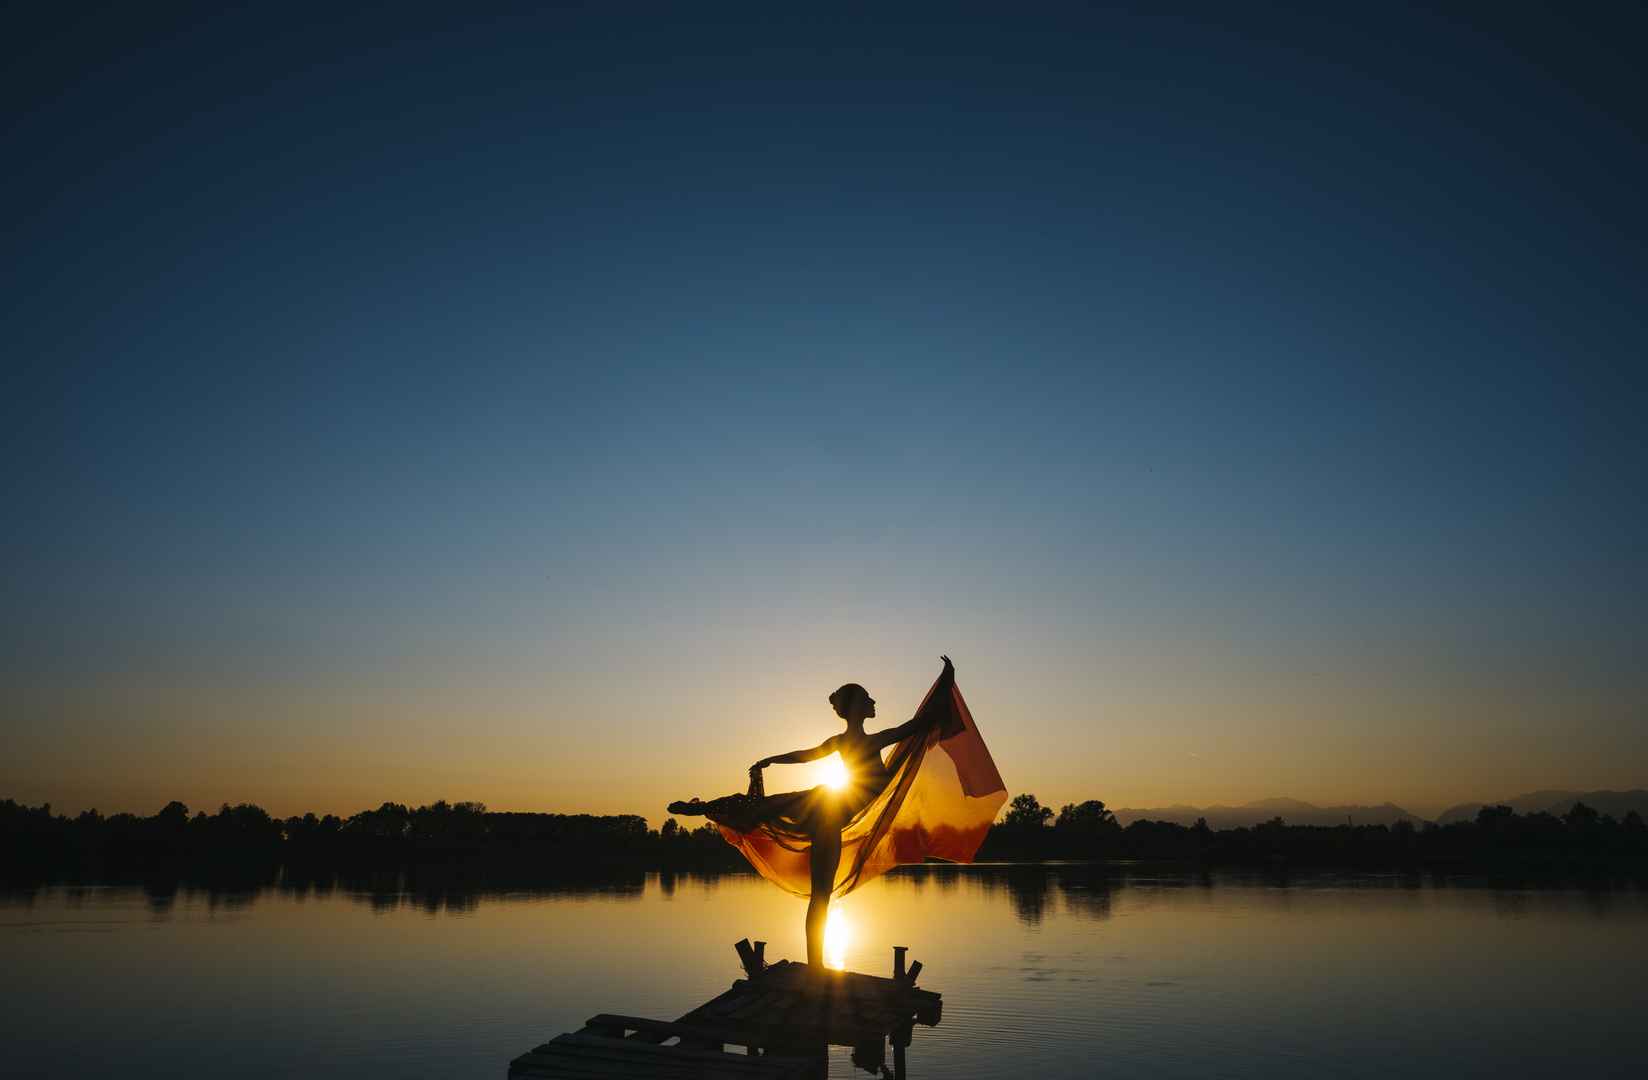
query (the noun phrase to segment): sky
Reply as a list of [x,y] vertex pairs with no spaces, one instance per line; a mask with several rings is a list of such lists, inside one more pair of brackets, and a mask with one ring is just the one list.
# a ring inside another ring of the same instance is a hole
[[243,7],[86,4],[10,8],[4,36],[0,400],[0,797],[108,812],[250,800],[281,814],[466,798],[513,810],[663,813],[668,800],[742,790],[750,762],[835,733],[827,695],[846,680],[868,685],[889,724],[909,717],[947,654],[1011,792],[1124,806],[1231,803],[1282,795],[1323,803],[1395,801],[1417,812],[1544,787],[1648,787],[1646,211],[1648,77],[1632,52],[1648,21],[1633,5],[1404,7],[817,5]]

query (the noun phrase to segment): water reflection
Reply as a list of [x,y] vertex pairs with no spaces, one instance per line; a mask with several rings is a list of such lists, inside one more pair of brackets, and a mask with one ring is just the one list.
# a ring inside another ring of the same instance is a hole
[[651,874],[640,872],[591,878],[554,876],[487,878],[440,868],[403,869],[387,871],[377,870],[354,875],[282,873],[260,883],[179,877],[151,878],[135,883],[103,886],[79,884],[0,886],[0,906],[27,909],[47,896],[72,909],[118,897],[140,895],[152,916],[164,917],[172,913],[180,900],[204,902],[209,909],[231,912],[248,908],[264,897],[276,896],[299,904],[340,898],[385,914],[412,907],[428,914],[470,915],[484,901],[565,897],[640,900],[650,878],[655,880],[664,896],[673,896],[679,883],[693,881],[714,884],[723,874]]
[[1032,925],[1041,923],[1049,899],[1054,876],[1037,867],[1015,867],[1008,871],[1005,884],[1011,896],[1014,910],[1020,921]]
[[1107,919],[1111,916],[1112,882],[1108,876],[1097,872],[1077,875],[1061,874],[1059,882],[1065,908],[1075,915],[1090,919]]
[[[1464,889],[1490,897],[1496,915],[1520,919],[1540,910],[1543,898],[1579,899],[1597,917],[1606,917],[1622,904],[1639,909],[1648,895],[1643,886],[1629,881],[1577,889],[1565,882],[1513,880],[1425,873],[1289,875],[1285,872],[1173,872],[1142,864],[1107,864],[1006,864],[960,867],[942,864],[893,871],[901,890],[919,898],[931,891],[939,904],[965,886],[989,897],[1004,897],[1018,923],[1036,928],[1054,913],[1095,920],[1110,918],[1117,893],[1132,889],[1136,902],[1149,903],[1157,892],[1265,889],[1271,906],[1287,909],[1295,895],[1331,890],[1414,892]],[[46,897],[73,910],[120,895],[140,894],[151,915],[164,917],[181,901],[203,900],[211,909],[229,912],[247,909],[262,897],[277,896],[298,904],[339,899],[386,913],[412,908],[431,915],[469,915],[485,902],[560,898],[640,901],[651,887],[663,900],[673,900],[685,885],[712,892],[725,883],[750,883],[755,879],[744,873],[661,871],[606,872],[589,876],[480,872],[460,867],[417,867],[344,873],[284,869],[260,882],[241,878],[151,877],[126,885],[32,884],[0,886],[0,906],[28,909]],[[825,931],[835,957],[844,956],[852,939],[852,923],[838,906]]]
[[[1616,1074],[1640,1055],[1637,973],[1624,959],[1648,951],[1648,892],[1632,883],[1605,890],[1417,874],[1311,875],[1177,873],[1147,864],[910,868],[871,884],[838,909],[853,925],[831,945],[845,968],[885,976],[896,944],[927,965],[920,984],[944,994],[943,1023],[914,1031],[909,1072],[928,1077],[1090,1076],[1100,1047],[1109,1072],[1171,1076],[1451,1075],[1465,1059],[1482,1075]],[[49,1074],[71,1059],[81,1071],[161,1076],[209,1053],[249,1064],[243,1075],[341,1077],[377,1073],[497,1077],[508,1059],[601,1011],[670,1018],[725,990],[738,975],[730,944],[742,936],[769,939],[769,958],[800,954],[800,903],[750,875],[633,874],[584,879],[417,868],[355,875],[285,872],[265,881],[149,878],[117,886],[26,886],[0,892],[0,954],[28,995],[0,1017],[10,1073]],[[830,1049],[827,1068],[837,1078],[889,1068],[907,1048],[865,1045]],[[88,1016],[106,1038],[85,1039]]]
[[846,913],[842,911],[839,902],[833,905],[827,914],[824,938],[825,966],[835,970],[845,970],[847,950],[852,938],[852,924]]

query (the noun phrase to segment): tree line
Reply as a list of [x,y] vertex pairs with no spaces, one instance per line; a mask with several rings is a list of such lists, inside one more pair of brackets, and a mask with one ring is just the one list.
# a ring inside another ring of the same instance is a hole
[[[712,824],[683,829],[672,817],[653,830],[642,816],[492,812],[479,802],[438,802],[413,808],[392,802],[344,818],[330,814],[276,818],[255,804],[223,805],[214,813],[194,812],[175,800],[150,817],[89,811],[71,816],[0,799],[0,875],[16,880],[114,880],[169,871],[257,877],[278,866],[302,875],[402,866],[475,864],[484,873],[521,877],[591,876],[638,869],[736,871],[748,867]],[[1477,865],[1560,871],[1586,865],[1648,870],[1648,828],[1635,810],[1619,821],[1580,803],[1561,818],[1544,812],[1520,815],[1506,806],[1484,807],[1473,821],[1436,825],[1294,826],[1279,817],[1257,826],[1212,830],[1203,819],[1191,826],[1140,819],[1123,828],[1100,799],[1065,805],[1056,813],[1028,793],[1015,796],[978,853],[982,861],[1149,859],[1206,864],[1306,864],[1350,866]]]
[[232,874],[280,864],[306,872],[471,861],[545,876],[597,874],[619,868],[739,869],[744,861],[711,824],[687,831],[672,820],[653,830],[642,816],[493,812],[478,802],[438,802],[413,808],[392,801],[348,817],[309,814],[277,818],[255,804],[222,805],[215,813],[195,812],[176,800],[149,818],[127,813],[104,816],[94,809],[72,816],[53,814],[49,803],[34,807],[0,799],[0,872],[13,878],[70,877],[89,880],[171,869],[213,868]]
[[1397,866],[1419,864],[1500,865],[1514,863],[1534,870],[1544,865],[1556,870],[1576,863],[1617,863],[1648,867],[1648,827],[1634,809],[1619,821],[1580,802],[1561,818],[1543,811],[1520,816],[1507,806],[1484,807],[1474,820],[1417,826],[1406,820],[1390,825],[1289,825],[1279,816],[1257,826],[1212,830],[1204,818],[1191,825],[1140,819],[1123,827],[1099,799],[1065,805],[1056,813],[1029,793],[1016,795],[981,847],[980,858],[1015,860],[1169,859],[1212,864],[1300,863],[1357,866]]

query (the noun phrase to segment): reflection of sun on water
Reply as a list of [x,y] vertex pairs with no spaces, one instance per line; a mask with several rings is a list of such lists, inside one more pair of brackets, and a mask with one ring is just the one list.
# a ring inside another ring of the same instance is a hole
[[823,783],[835,789],[841,789],[847,786],[849,779],[848,772],[844,763],[838,754],[832,754],[823,761]]
[[851,926],[840,911],[832,907],[827,916],[824,934],[824,963],[830,969],[845,970],[845,954],[851,935]]

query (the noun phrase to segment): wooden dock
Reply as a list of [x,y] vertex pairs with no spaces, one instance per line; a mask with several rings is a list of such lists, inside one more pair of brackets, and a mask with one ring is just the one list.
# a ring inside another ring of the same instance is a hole
[[905,948],[894,948],[894,976],[885,978],[844,971],[809,969],[806,965],[785,961],[766,964],[763,943],[744,940],[735,946],[747,977],[672,1022],[609,1013],[592,1016],[580,1031],[565,1033],[510,1062],[509,1080],[614,1080],[618,1078],[651,1077],[685,1080],[813,1080],[824,1075],[828,1045],[852,1046],[855,1065],[885,1072],[885,1047],[893,1045],[893,1076],[903,1079],[912,1024],[937,1025],[942,1013],[941,995],[915,987],[922,964],[905,965]]

